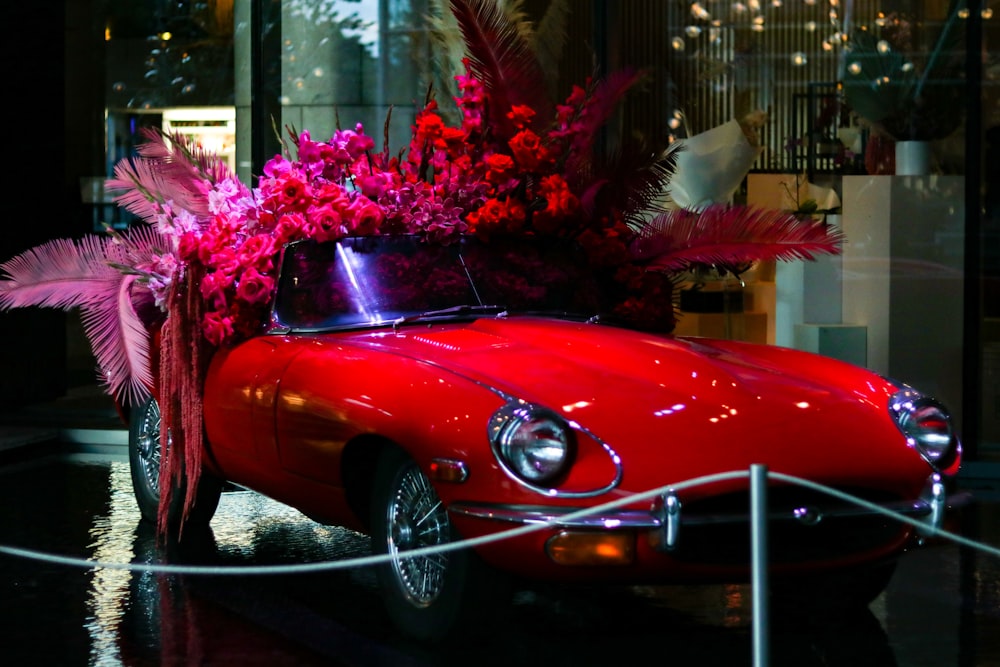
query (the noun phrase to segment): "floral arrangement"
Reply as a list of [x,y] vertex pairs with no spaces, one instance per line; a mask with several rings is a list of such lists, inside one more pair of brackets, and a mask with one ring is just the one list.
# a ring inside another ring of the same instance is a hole
[[268,162],[254,189],[240,182],[222,160],[177,136],[149,131],[137,157],[118,163],[106,188],[119,193],[115,201],[142,221],[119,233],[45,243],[0,265],[9,276],[0,283],[0,308],[35,306],[79,308],[108,392],[124,403],[137,402],[155,390],[174,443],[166,467],[196,476],[202,435],[200,404],[202,376],[214,349],[262,332],[275,286],[275,256],[285,243],[299,239],[329,240],[375,234],[419,234],[429,243],[446,244],[467,233],[488,240],[508,236],[550,236],[577,240],[595,269],[612,271],[625,290],[618,314],[640,327],[669,332],[673,327],[673,277],[694,265],[738,266],[756,260],[810,259],[817,254],[840,252],[840,231],[781,212],[717,204],[698,210],[656,211],[655,202],[669,182],[676,151],[630,143],[602,154],[594,141],[628,91],[644,78],[632,69],[574,86],[564,102],[553,104],[547,97],[543,68],[532,50],[531,27],[513,5],[483,0],[449,0],[466,45],[465,71],[455,77],[460,122],[449,126],[431,94],[416,117],[409,146],[393,154],[386,143],[379,151],[362,126],[339,130],[324,142],[289,127],[290,146]]

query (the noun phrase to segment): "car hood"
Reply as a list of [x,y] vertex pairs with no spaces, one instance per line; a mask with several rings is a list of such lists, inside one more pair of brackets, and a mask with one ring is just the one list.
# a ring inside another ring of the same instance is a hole
[[[780,347],[701,338],[651,334],[594,324],[530,317],[505,317],[479,320],[463,325],[403,328],[395,332],[357,338],[358,343],[422,360],[520,398],[546,403],[553,407],[610,399],[625,392],[625,402],[656,403],[666,399],[688,402],[694,400],[733,401],[735,406],[749,407],[745,402],[789,398],[799,403],[814,398],[829,400],[843,390],[857,400],[857,379],[876,377],[872,373],[829,358]],[[864,395],[878,394],[873,388],[861,385]]]
[[579,424],[621,452],[638,443],[647,448],[652,438],[666,445],[682,441],[687,448],[707,447],[706,442],[728,442],[727,452],[743,452],[734,462],[750,464],[758,459],[762,450],[783,460],[776,452],[794,451],[800,460],[802,448],[827,446],[847,453],[846,460],[879,457],[870,445],[874,441],[904,441],[887,415],[887,399],[895,387],[874,373],[830,358],[776,346],[648,334],[595,324],[522,317],[481,319],[462,325],[401,327],[398,331],[365,338],[365,344],[434,364],[496,391],[553,408]]

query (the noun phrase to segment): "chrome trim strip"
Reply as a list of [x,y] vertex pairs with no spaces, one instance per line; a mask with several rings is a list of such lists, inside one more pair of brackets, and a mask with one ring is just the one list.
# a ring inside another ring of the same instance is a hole
[[[652,508],[648,510],[620,510],[567,520],[560,518],[585,509],[580,507],[569,508],[535,507],[465,503],[454,503],[448,508],[451,514],[508,523],[525,524],[550,524],[554,527],[564,528],[647,529],[662,529],[666,527],[676,532],[680,525],[691,526],[733,524],[747,524],[750,520],[750,513],[740,513],[693,516],[682,512],[678,502],[674,511]],[[934,516],[934,507],[925,499],[878,504],[882,508],[907,516],[920,518]],[[856,506],[837,508],[823,513],[824,517],[870,516],[878,513],[872,510]],[[799,512],[802,508],[769,513],[768,521],[788,521],[802,523]],[[669,493],[666,500],[658,500],[657,507],[671,506]]]
[[659,522],[654,518],[649,510],[617,510],[612,512],[577,518],[569,521],[560,520],[562,516],[582,510],[582,508],[529,507],[464,503],[454,503],[447,508],[451,514],[508,523],[525,524],[551,524],[556,527],[567,528],[654,528],[659,526]]

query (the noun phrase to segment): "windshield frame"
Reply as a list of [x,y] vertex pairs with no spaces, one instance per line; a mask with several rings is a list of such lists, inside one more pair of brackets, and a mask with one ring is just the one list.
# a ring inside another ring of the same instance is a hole
[[522,314],[540,315],[583,321],[596,321],[613,301],[614,281],[591,270],[581,247],[567,240],[511,239],[485,241],[467,234],[447,246],[428,242],[425,237],[413,235],[380,235],[321,242],[306,240],[287,244],[281,252],[277,289],[272,304],[268,333],[311,332],[394,326],[419,321],[451,321]]

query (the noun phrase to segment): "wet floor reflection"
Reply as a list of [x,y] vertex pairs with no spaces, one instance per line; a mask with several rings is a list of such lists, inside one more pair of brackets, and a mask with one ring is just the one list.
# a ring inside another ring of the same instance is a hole
[[[366,568],[339,569],[320,573],[224,576],[163,574],[107,568],[87,569],[0,554],[0,611],[4,620],[5,664],[88,665],[398,665],[619,664],[636,661],[683,665],[752,665],[752,591],[742,585],[559,589],[526,585],[494,626],[446,645],[427,647],[407,642],[393,631],[380,606],[373,574]],[[1000,665],[1000,564],[995,557],[939,542],[907,554],[887,592],[866,613],[822,619],[794,612],[771,616],[771,665],[908,667],[920,665]],[[127,461],[52,462],[0,471],[0,544],[110,563],[157,563],[164,558],[150,527],[141,522],[133,500]],[[368,554],[368,539],[350,531],[320,526],[291,509],[249,492],[225,493],[210,533],[169,554],[171,561],[216,566],[276,565],[351,559]],[[977,503],[965,511],[961,533],[969,537],[984,525],[993,531],[980,539],[997,546],[1000,523],[996,503]]]

